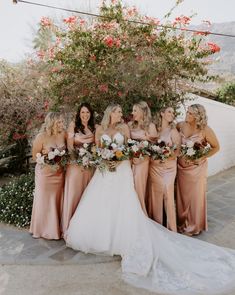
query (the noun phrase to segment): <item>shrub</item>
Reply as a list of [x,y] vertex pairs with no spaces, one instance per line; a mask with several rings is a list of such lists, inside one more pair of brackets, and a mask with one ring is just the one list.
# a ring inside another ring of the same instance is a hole
[[32,207],[33,200],[34,182],[34,173],[28,173],[30,174],[22,175],[9,183],[0,188],[0,221],[5,223],[12,224],[18,227],[25,227],[30,224]]
[[217,98],[216,100],[230,105],[235,106],[235,82],[230,82],[221,87],[217,92],[218,97]]
[[44,104],[46,100],[43,94],[45,90],[45,79],[43,76],[43,72],[37,64],[33,63],[27,64],[26,62],[21,64],[12,65],[0,60],[0,76],[1,80],[0,87],[0,145],[2,146],[11,144],[23,139],[28,138],[28,131],[32,130],[36,126],[41,124],[44,118],[44,115],[47,110],[47,105]]

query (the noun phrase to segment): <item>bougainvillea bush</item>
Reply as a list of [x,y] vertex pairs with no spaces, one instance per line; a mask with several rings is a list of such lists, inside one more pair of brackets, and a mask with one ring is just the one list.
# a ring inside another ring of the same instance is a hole
[[36,62],[31,61],[20,64],[13,65],[3,61],[0,61],[0,75],[1,79],[0,88],[0,145],[8,145],[27,138],[30,130],[41,123],[47,110],[47,99],[45,95],[46,84],[45,81],[49,80],[45,77],[48,73],[44,70],[40,69],[40,65]]
[[[135,8],[124,7],[121,1],[110,1],[112,2],[103,1],[100,10],[101,17],[88,21],[74,15],[63,19],[59,24],[46,17],[42,17],[38,36],[51,36],[37,52],[38,59],[49,65],[50,89],[50,96],[54,105],[66,105],[72,108],[78,103],[84,100],[91,102],[97,111],[102,111],[104,107],[112,101],[122,104],[125,110],[129,110],[133,103],[140,100],[146,100],[154,111],[165,105],[176,107],[184,100],[185,91],[183,86],[185,82],[198,80],[205,81],[209,79],[206,67],[207,62],[206,57],[220,50],[217,45],[206,42],[206,34],[189,34],[184,30],[190,23],[191,18],[184,16],[177,17],[171,25],[174,29],[161,27],[159,20],[140,15]],[[166,23],[169,27],[169,22],[165,19]]]

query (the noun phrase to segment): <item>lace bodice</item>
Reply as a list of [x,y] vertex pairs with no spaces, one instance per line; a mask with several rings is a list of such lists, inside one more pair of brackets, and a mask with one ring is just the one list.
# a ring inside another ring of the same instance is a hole
[[105,142],[112,143],[110,142],[115,141],[116,144],[120,146],[124,144],[124,139],[125,139],[123,135],[119,132],[115,133],[113,137],[109,136],[110,135],[104,134],[102,135],[100,141],[101,139],[101,143],[105,141]]

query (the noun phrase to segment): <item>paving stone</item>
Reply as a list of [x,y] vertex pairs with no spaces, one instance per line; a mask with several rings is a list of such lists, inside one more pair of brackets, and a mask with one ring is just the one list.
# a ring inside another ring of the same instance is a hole
[[78,253],[72,249],[68,248],[65,248],[59,251],[55,254],[49,257],[54,260],[63,262],[67,260],[70,260]]
[[[87,254],[67,248],[63,240],[55,241],[40,239],[33,239],[26,229],[18,229],[12,226],[3,224],[0,223],[0,264],[20,264],[33,265],[37,264],[46,265],[73,265],[71,264],[90,265],[100,263],[107,263],[120,260],[119,256],[110,257],[106,256]],[[211,177],[208,180],[208,191],[207,195],[208,211],[208,222],[209,230],[196,237],[196,238],[214,243],[220,245],[235,248],[235,167]]]

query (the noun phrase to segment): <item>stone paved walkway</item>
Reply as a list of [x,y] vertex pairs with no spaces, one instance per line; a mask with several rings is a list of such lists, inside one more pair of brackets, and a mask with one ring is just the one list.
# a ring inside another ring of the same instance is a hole
[[[1,292],[1,283],[4,282],[4,275],[1,276],[1,270],[7,270],[8,276],[11,272],[13,278],[20,273],[19,279],[24,274],[29,273],[33,276],[35,269],[33,266],[37,266],[37,270],[48,273],[50,269],[57,265],[57,270],[63,270],[68,273],[60,274],[64,278],[68,275],[67,282],[73,279],[77,280],[71,273],[79,275],[82,270],[86,272],[86,277],[92,276],[92,280],[96,279],[95,289],[93,293],[89,290],[88,284],[84,291],[78,292],[76,288],[70,292],[67,285],[67,291],[57,290],[55,294],[112,294],[151,294],[149,292],[129,287],[118,279],[114,283],[113,278],[120,265],[119,262],[120,258],[116,257],[98,256],[74,251],[66,247],[63,240],[57,241],[49,241],[42,239],[33,239],[29,233],[25,230],[21,230],[0,223],[0,264],[4,267],[0,269],[0,294],[8,295],[13,294],[53,294],[54,289],[50,291],[40,292],[24,291],[15,293],[17,289],[16,285],[10,292],[11,288],[5,293]],[[208,183],[208,220],[209,230],[201,235],[197,238],[207,241],[226,247],[235,248],[235,167],[230,169],[209,178]],[[109,279],[111,286],[116,286],[116,290],[105,292],[104,289],[105,281],[108,285]],[[99,290],[99,285],[102,280],[102,270],[103,272],[103,283]],[[113,269],[114,273],[111,277],[109,269]],[[98,274],[96,269],[101,273],[101,278]],[[11,283],[14,285],[14,278]],[[51,277],[55,276],[54,272]]]

